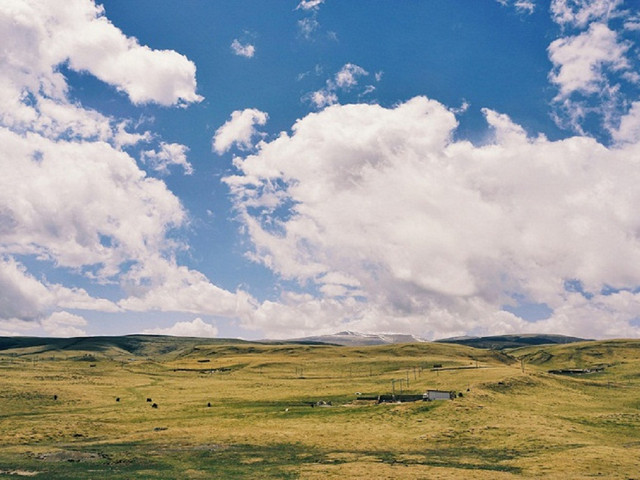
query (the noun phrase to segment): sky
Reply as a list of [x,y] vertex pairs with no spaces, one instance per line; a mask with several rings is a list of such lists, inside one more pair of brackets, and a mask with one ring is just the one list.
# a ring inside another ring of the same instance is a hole
[[0,10],[0,335],[49,336],[118,335],[140,333],[257,339],[291,338],[349,330],[367,333],[410,333],[422,338],[519,333],[553,333],[592,338],[640,337],[640,0],[283,0],[187,1],[2,0]]

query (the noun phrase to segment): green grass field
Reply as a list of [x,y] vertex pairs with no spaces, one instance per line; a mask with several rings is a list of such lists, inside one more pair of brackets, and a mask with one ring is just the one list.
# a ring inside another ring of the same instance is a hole
[[[275,345],[161,337],[115,337],[38,344],[24,339],[0,345],[0,478],[85,479],[269,478],[288,479],[360,478],[417,479],[607,478],[640,479],[640,341],[622,340],[519,348],[502,352],[438,343],[366,347]],[[367,395],[398,393],[421,393],[428,389],[453,390],[463,395],[452,401],[377,404],[356,399],[356,392]],[[549,375],[549,369],[599,367],[602,371],[581,375]]]

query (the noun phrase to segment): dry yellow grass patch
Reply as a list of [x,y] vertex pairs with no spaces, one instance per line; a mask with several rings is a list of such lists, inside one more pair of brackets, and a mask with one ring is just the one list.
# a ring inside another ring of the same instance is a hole
[[[44,351],[35,348],[4,352],[0,359],[3,387],[0,393],[0,478],[18,475],[9,472],[36,472],[43,478],[404,478],[489,478],[493,479],[530,478],[640,478],[640,363],[634,354],[640,342],[602,342],[554,347],[531,347],[506,354],[451,345],[431,344],[352,348],[321,346],[192,343],[177,349],[145,347],[145,352],[130,353],[117,346],[89,351]],[[356,393],[383,394],[401,386],[404,393],[418,393],[432,387],[463,393],[455,401],[382,404],[355,401]],[[595,362],[608,365],[603,372],[580,376],[550,375],[549,368],[584,366]],[[527,359],[523,372],[518,357]]]

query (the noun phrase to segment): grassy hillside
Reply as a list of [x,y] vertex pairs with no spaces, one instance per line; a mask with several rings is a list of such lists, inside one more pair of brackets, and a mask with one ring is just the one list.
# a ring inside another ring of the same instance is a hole
[[521,334],[519,335],[504,335],[480,337],[461,337],[439,340],[436,342],[451,343],[485,349],[505,349],[529,346],[565,344],[577,342],[583,342],[588,340],[582,338],[559,335],[545,334]]
[[[82,353],[102,358],[121,359],[121,357],[142,356],[160,358],[167,354],[173,355],[189,351],[204,341],[200,338],[177,337],[154,335],[128,335],[120,336],[62,338],[20,337],[0,337],[0,353],[8,354],[16,356],[25,355],[47,355],[51,356]],[[207,342],[219,344],[239,344],[246,343],[240,340],[214,339],[206,339]]]
[[[135,337],[83,339],[75,343],[26,341],[0,351],[0,479],[29,475],[42,479],[131,478],[169,479],[178,478],[404,478],[491,478],[636,478],[640,467],[640,368],[636,354],[640,341],[621,341],[520,348],[507,353],[439,343],[354,347],[315,345],[269,345],[164,337]],[[356,400],[357,394],[420,393],[430,388],[452,390],[462,394],[453,401],[380,404]],[[596,360],[608,368],[596,374],[573,376],[548,374],[548,369],[590,365]]]

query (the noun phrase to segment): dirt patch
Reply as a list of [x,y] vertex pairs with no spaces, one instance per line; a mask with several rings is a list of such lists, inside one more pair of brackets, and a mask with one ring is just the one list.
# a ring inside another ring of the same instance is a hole
[[13,475],[27,477],[32,477],[37,475],[42,472],[35,471],[19,470],[0,470],[0,475]]
[[87,462],[100,460],[106,457],[96,453],[92,453],[73,451],[60,451],[56,452],[53,452],[38,454],[35,458],[42,461],[49,462]]

